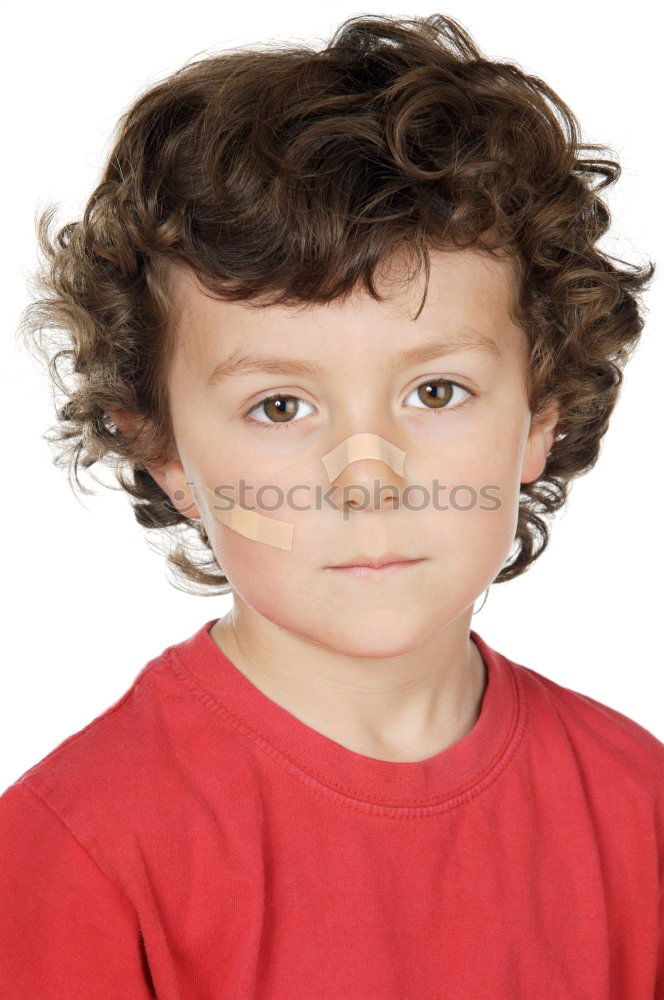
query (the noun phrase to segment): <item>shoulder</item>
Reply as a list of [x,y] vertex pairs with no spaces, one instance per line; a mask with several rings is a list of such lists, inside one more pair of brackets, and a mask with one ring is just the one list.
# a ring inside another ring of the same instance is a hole
[[169,646],[142,667],[129,687],[116,701],[77,732],[72,733],[45,756],[17,778],[3,793],[7,809],[11,803],[18,804],[17,791],[40,803],[60,820],[87,850],[94,850],[99,831],[111,839],[141,814],[149,799],[159,795],[160,776],[167,768],[168,748],[171,741],[170,732],[177,731],[181,716],[186,715],[186,704],[170,675],[170,650]]
[[144,736],[149,716],[148,703],[155,698],[155,684],[159,684],[158,677],[167,667],[169,650],[165,650],[146,664],[137,675],[129,687],[115,702],[80,729],[67,737],[17,779],[36,789],[40,787],[46,788],[51,781],[56,781],[66,773],[71,776],[84,775],[94,760],[95,768],[104,770],[120,756],[126,761],[137,750],[139,741]]
[[[125,854],[138,844],[146,827],[157,831],[169,824],[187,824],[181,803],[201,796],[201,785],[214,778],[216,793],[232,804],[239,775],[245,773],[250,781],[250,745],[202,688],[184,678],[176,665],[176,652],[202,634],[203,628],[193,637],[168,646],[144,665],[128,689],[111,706],[65,740],[16,779],[57,816],[97,860],[119,852]],[[213,771],[209,766],[211,753],[218,764]]]
[[531,668],[510,661],[526,692],[532,725],[553,737],[556,732],[572,745],[581,760],[592,761],[597,766],[608,765],[640,784],[654,785],[664,794],[664,743],[638,722],[586,693],[562,685]]

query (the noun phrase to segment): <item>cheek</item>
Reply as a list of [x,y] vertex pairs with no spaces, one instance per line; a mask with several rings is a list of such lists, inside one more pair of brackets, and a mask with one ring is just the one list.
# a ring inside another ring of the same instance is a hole
[[235,590],[240,594],[255,588],[260,591],[264,587],[277,588],[281,586],[284,579],[288,579],[287,568],[292,559],[292,552],[278,549],[266,543],[244,537],[238,533],[224,526],[217,525],[215,540],[213,547],[222,570]]
[[[221,525],[213,544],[215,555],[232,589],[234,598],[253,610],[263,618],[292,632],[303,633],[303,620],[317,618],[316,601],[312,596],[303,601],[307,581],[302,572],[303,556],[295,547],[290,551],[277,549],[267,544],[245,538]],[[322,610],[323,618],[331,611],[327,606]]]
[[[294,569],[296,551],[301,532],[295,527],[292,550],[284,549],[234,530],[220,520],[217,515],[221,510],[228,510],[232,504],[271,520],[294,525],[302,516],[287,501],[288,491],[294,483],[282,476],[269,476],[264,468],[247,472],[246,455],[244,463],[224,461],[224,475],[211,468],[199,480],[198,492],[206,493],[205,525],[216,559],[235,592],[250,605],[257,606],[265,599],[270,600],[270,592],[277,595],[296,587]],[[251,532],[251,521],[246,521],[247,529]],[[216,486],[217,496],[213,491]]]
[[478,507],[494,507],[500,502],[499,512],[502,516],[518,499],[523,446],[521,428],[509,423],[496,420],[473,429],[470,433],[437,450],[434,446],[427,455],[418,457],[417,481],[431,482],[431,493],[435,496],[434,481],[439,483],[440,504],[447,503],[452,509],[452,513],[462,513],[464,508],[472,515],[478,513]]
[[496,491],[478,496],[474,506],[467,510],[453,509],[441,513],[441,528],[438,534],[440,551],[447,549],[459,572],[470,572],[483,578],[493,579],[509,554],[514,540],[518,516],[518,504],[512,498],[508,501]]
[[441,485],[437,495],[432,488],[432,505],[427,515],[427,531],[441,557],[453,560],[459,573],[469,569],[492,578],[499,570],[513,545],[518,517],[522,447],[519,428],[504,426],[502,431],[488,428],[467,441],[464,447],[452,449],[438,460],[439,470],[432,473]]

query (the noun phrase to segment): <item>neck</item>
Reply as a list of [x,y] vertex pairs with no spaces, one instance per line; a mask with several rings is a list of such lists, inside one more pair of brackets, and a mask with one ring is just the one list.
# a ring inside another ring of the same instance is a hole
[[305,724],[355,752],[383,760],[416,761],[431,757],[464,738],[477,722],[486,685],[485,667],[478,649],[469,635],[472,606],[429,642],[402,655],[378,658],[349,656],[278,627],[240,601],[225,618],[218,620],[209,633],[218,646],[254,686]]

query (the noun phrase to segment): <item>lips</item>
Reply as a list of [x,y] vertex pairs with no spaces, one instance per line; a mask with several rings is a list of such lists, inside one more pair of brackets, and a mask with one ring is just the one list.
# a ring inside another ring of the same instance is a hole
[[419,561],[416,557],[408,557],[395,553],[387,553],[380,557],[359,556],[354,560],[335,565],[329,568],[339,569],[344,568],[363,568],[380,569],[387,566],[401,563]]
[[385,563],[379,566],[363,565],[358,564],[327,567],[329,571],[340,577],[347,576],[367,580],[372,580],[384,579],[395,575],[408,574],[412,568],[425,561],[421,559],[405,560]]

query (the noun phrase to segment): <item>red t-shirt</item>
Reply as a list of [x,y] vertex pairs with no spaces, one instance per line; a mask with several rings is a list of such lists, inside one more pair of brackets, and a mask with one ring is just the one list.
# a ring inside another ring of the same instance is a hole
[[650,1000],[664,997],[664,743],[626,716],[506,658],[471,631],[486,664],[488,681],[478,720],[466,738],[422,762],[388,762],[356,753],[314,730],[264,695],[219,649],[209,634],[214,618],[187,640],[168,648],[145,666],[120,700],[25,773],[0,796],[0,995],[3,1000],[255,1000],[540,1000]]

